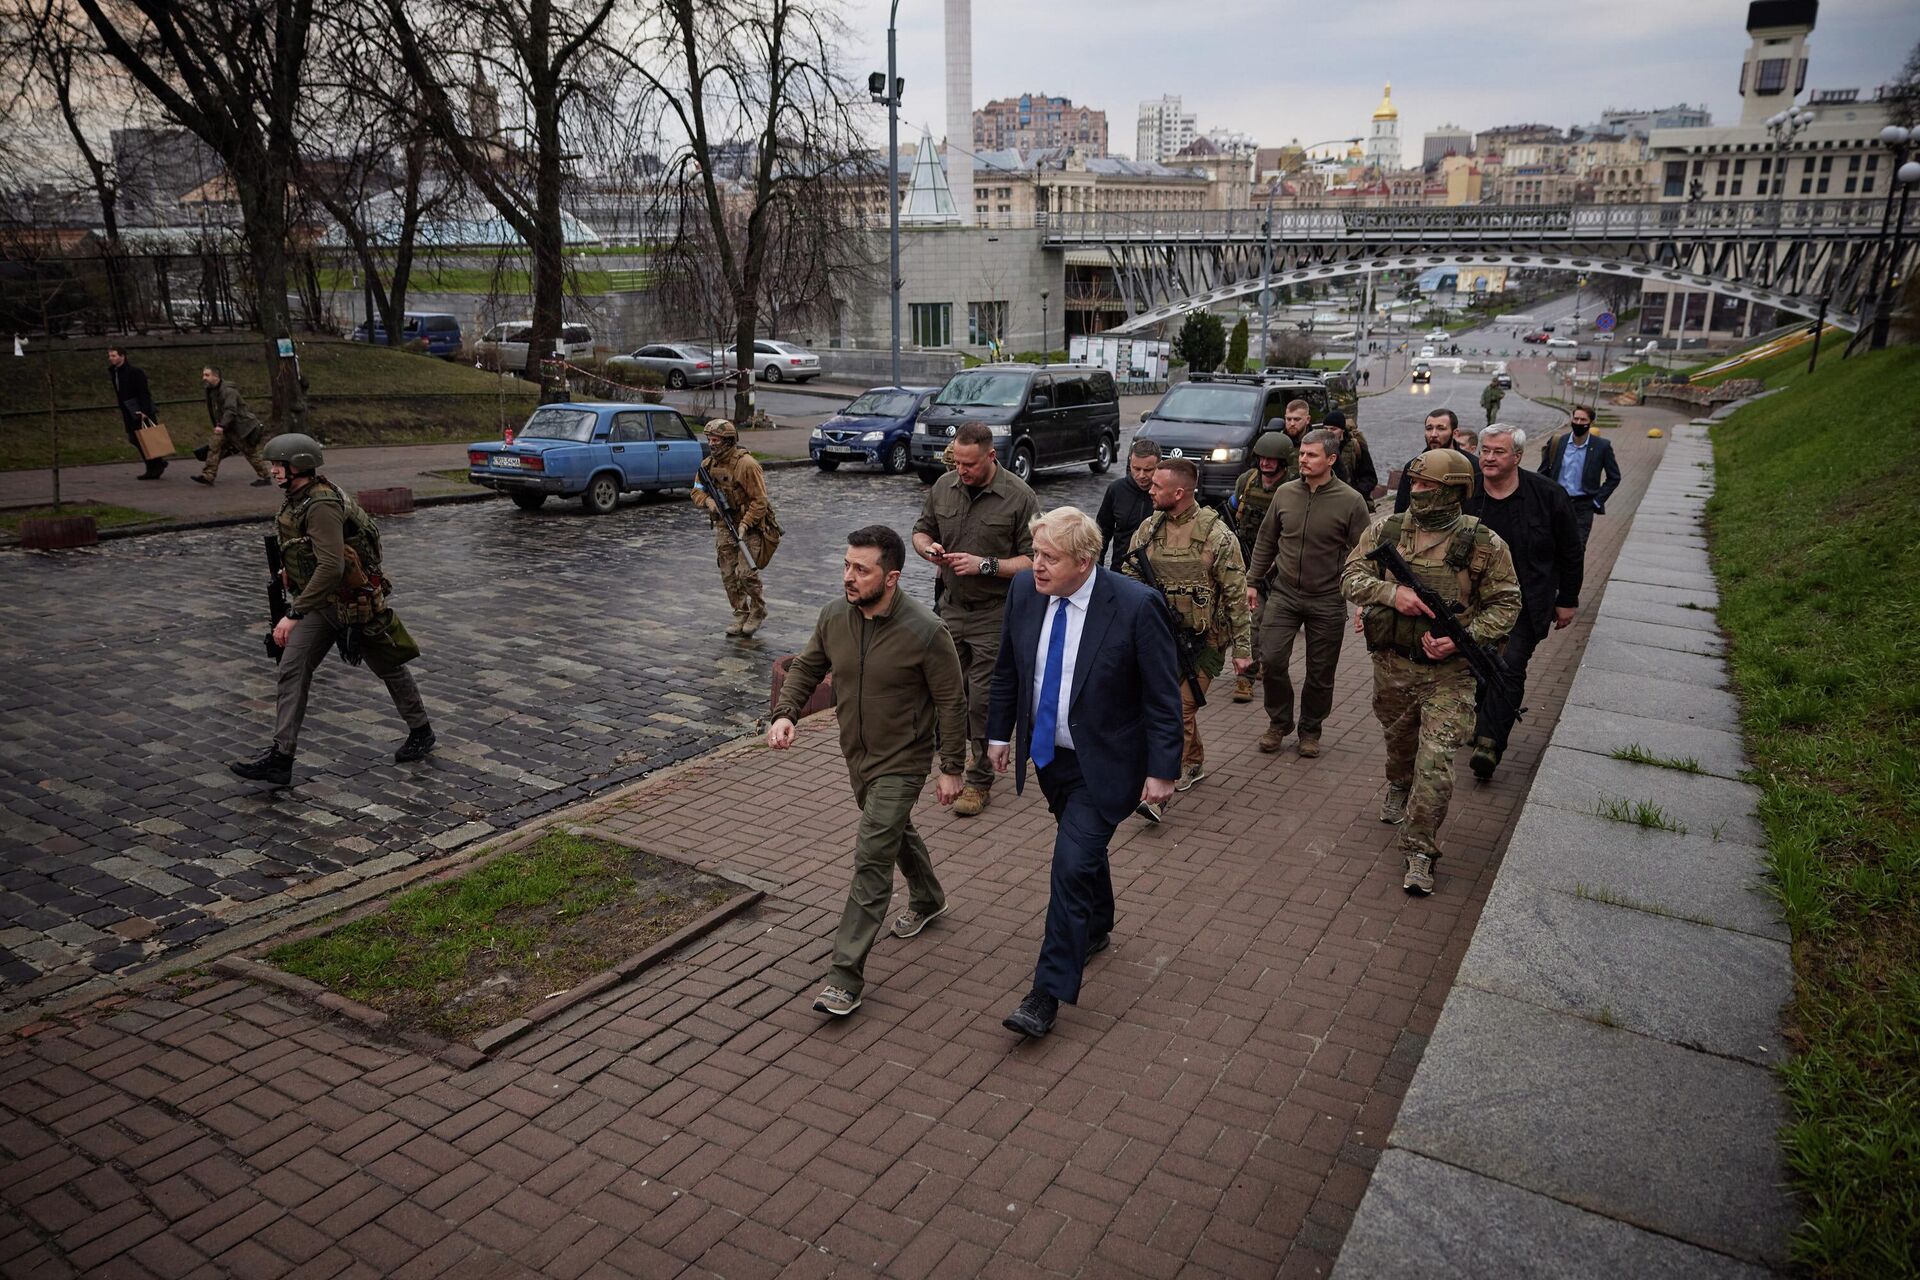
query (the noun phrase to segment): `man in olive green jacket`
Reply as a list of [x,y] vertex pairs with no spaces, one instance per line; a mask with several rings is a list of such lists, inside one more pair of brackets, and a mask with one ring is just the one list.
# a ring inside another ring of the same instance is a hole
[[897,586],[905,557],[904,543],[891,528],[875,524],[850,533],[843,571],[844,599],[823,607],[806,649],[792,662],[767,732],[768,747],[781,751],[794,743],[800,710],[830,670],[841,739],[855,798],[862,810],[852,886],[835,939],[832,965],[814,1009],[839,1017],[850,1015],[861,1003],[864,963],[877,937],[893,890],[893,871],[897,862],[909,886],[909,909],[892,922],[895,937],[911,938],[948,907],[928,852],[910,817],[934,751],[936,720],[941,764],[935,787],[940,805],[951,805],[963,790],[969,706],[954,640],[939,618]]
[[222,458],[230,453],[244,456],[256,473],[255,488],[273,484],[269,469],[261,454],[264,430],[262,423],[247,409],[238,389],[225,382],[218,367],[203,367],[202,377],[212,430],[211,442],[195,453],[205,461],[203,471],[192,479],[197,483],[210,486],[215,483]]

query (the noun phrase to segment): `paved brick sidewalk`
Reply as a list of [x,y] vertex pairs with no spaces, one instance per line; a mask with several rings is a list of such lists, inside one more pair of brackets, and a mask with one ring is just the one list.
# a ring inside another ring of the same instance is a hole
[[[1115,846],[1116,946],[1092,964],[1083,1000],[1042,1043],[1017,1046],[998,1021],[1026,988],[1038,944],[1052,826],[1035,791],[1017,802],[1004,786],[984,820],[925,813],[925,829],[956,909],[918,939],[875,949],[864,1009],[847,1023],[826,1023],[809,1009],[845,890],[854,813],[828,721],[809,722],[792,753],[728,752],[575,815],[659,849],[754,877],[770,890],[762,906],[609,996],[577,1008],[473,1071],[459,1072],[242,982],[190,979],[41,1027],[0,1049],[0,1268],[10,1275],[594,1276],[1323,1275],[1340,1244],[1472,930],[1505,838],[1585,642],[1585,622],[1547,642],[1532,668],[1529,714],[1495,783],[1459,787],[1434,898],[1404,897],[1390,830],[1374,819],[1383,782],[1364,653],[1351,640],[1320,760],[1258,755],[1259,708],[1219,701],[1204,714],[1212,777],[1177,802],[1164,828],[1130,827]],[[1590,574],[1602,581],[1660,449],[1635,427],[1615,435],[1627,481],[1589,550]]]

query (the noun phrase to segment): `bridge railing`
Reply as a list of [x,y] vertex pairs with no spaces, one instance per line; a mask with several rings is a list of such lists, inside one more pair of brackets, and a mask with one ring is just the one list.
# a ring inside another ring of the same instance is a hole
[[[1881,198],[1680,203],[1348,208],[1314,207],[1277,208],[1272,211],[1272,237],[1276,242],[1346,240],[1486,241],[1489,237],[1525,241],[1589,240],[1607,242],[1657,237],[1700,236],[1765,239],[1783,236],[1852,237],[1877,235],[1887,206]],[[1171,241],[1257,241],[1266,237],[1266,208],[1192,211],[1118,211],[1053,213],[1046,221],[1046,241],[1060,245]],[[1920,220],[1910,214],[1909,231]]]

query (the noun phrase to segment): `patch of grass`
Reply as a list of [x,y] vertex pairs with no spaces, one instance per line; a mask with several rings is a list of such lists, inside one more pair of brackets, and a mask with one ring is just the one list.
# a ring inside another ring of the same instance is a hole
[[[521,423],[538,401],[536,385],[484,372],[464,363],[335,339],[303,337],[297,341],[302,370],[310,385],[309,429],[333,444],[401,444],[497,437],[505,422]],[[0,360],[0,469],[36,469],[51,466],[52,450],[43,362],[51,360],[64,466],[132,461],[118,411],[112,407],[103,348],[56,347],[50,356],[38,354],[23,360]],[[210,431],[200,379],[202,365],[217,365],[263,422],[271,416],[265,355],[258,338],[195,337],[190,339],[128,339],[131,359],[147,372],[158,409],[182,455],[207,439]]]
[[1640,901],[1608,889],[1588,886],[1582,882],[1576,882],[1574,892],[1576,898],[1668,918],[1709,926],[1715,924],[1710,918],[1678,912],[1656,904]]
[[1636,742],[1611,751],[1612,758],[1629,762],[1665,768],[1692,774],[1699,774],[1705,772],[1695,757],[1668,757],[1657,755]]
[[163,521],[165,517],[145,511],[103,503],[76,503],[68,502],[57,511],[51,506],[8,509],[0,512],[0,529],[18,536],[23,520],[64,516],[90,516],[95,519],[97,528],[102,530],[116,527],[151,523]]
[[1647,829],[1662,830],[1680,834],[1686,834],[1686,826],[1672,818],[1658,804],[1648,801],[1609,796],[1603,794],[1590,812],[1594,815]]
[[1910,1275],[1920,1252],[1920,537],[1920,351],[1896,348],[1844,361],[1824,356],[1818,374],[1736,414],[1712,430],[1720,489],[1707,507],[1711,550],[1722,593],[1719,621],[1730,637],[1730,663],[1769,847],[1773,889],[1792,932],[1796,990],[1790,1016],[1797,1053],[1782,1070],[1793,1118],[1783,1135],[1786,1159],[1808,1214],[1792,1246],[1796,1262],[1821,1275]]
[[282,946],[266,957],[275,965],[435,1034],[458,1039],[501,1024],[678,930],[733,895],[733,886],[683,865],[602,840],[553,832],[523,850],[501,856],[459,878],[402,893],[381,912],[322,935]]

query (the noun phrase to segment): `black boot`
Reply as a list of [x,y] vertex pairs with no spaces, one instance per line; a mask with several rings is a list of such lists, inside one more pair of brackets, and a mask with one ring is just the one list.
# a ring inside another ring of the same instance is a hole
[[231,763],[230,770],[238,776],[250,780],[266,782],[278,786],[285,786],[291,784],[291,770],[294,757],[271,747],[265,754],[255,760]]
[[196,448],[193,452],[193,456],[202,463],[206,462],[211,448],[205,444]]
[[395,763],[408,763],[422,760],[434,749],[437,740],[431,725],[411,730],[408,737],[396,752],[394,757]]

